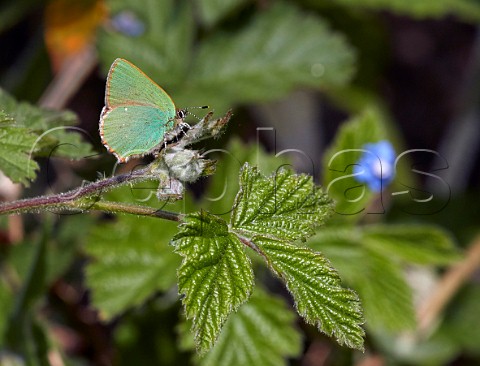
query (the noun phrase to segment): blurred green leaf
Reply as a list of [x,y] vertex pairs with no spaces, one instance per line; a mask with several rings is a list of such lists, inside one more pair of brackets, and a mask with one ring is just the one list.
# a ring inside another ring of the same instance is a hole
[[29,342],[33,342],[31,331],[32,323],[32,307],[36,300],[44,294],[46,283],[46,256],[47,234],[45,230],[40,239],[34,245],[30,242],[28,246],[24,245],[30,257],[25,262],[25,257],[22,257],[24,270],[17,271],[16,265],[6,264],[10,271],[10,284],[15,285],[12,281],[13,277],[13,273],[21,273],[23,277],[18,289],[14,288],[9,289],[15,291],[13,305],[8,314],[8,320],[5,330],[5,343],[10,350],[27,352]]
[[474,283],[465,287],[456,297],[445,312],[445,318],[438,332],[452,341],[461,349],[471,355],[480,356],[480,320],[478,313],[480,306],[480,290],[479,285]]
[[395,261],[384,255],[368,248],[361,228],[324,227],[308,242],[308,246],[324,254],[338,271],[343,280],[350,286],[354,288],[359,294],[365,314],[366,324],[371,330],[390,330],[394,331],[410,329],[415,325],[415,315],[413,311],[412,294],[403,275],[401,267]]
[[[51,283],[60,277],[71,265],[77,253],[78,246],[81,241],[78,235],[79,229],[86,230],[90,222],[90,217],[83,215],[63,216],[57,223],[57,232],[47,223],[43,230],[47,230],[49,238],[45,239],[47,234],[38,242],[24,242],[10,247],[1,259],[0,282],[0,311],[4,314],[9,314],[15,301],[17,316],[19,317],[18,313],[27,313],[30,306],[44,295]],[[4,329],[7,323],[12,321],[15,317],[11,314],[10,318],[6,316],[0,317],[0,344]],[[14,328],[17,324],[9,325]],[[71,230],[75,230],[74,234]]]
[[70,268],[77,252],[81,239],[78,235],[79,230],[86,230],[91,221],[89,216],[82,215],[60,217],[54,228],[47,219],[43,228],[44,232],[42,237],[34,242],[25,242],[12,246],[2,259],[0,275],[0,309],[5,316],[0,317],[0,344],[5,331],[8,332],[8,344],[25,351],[26,344],[31,343],[33,347],[40,347],[39,343],[44,341],[44,331],[40,324],[36,324],[36,315],[32,310],[39,300],[43,298],[52,282],[56,280]]
[[37,137],[26,128],[18,126],[13,119],[9,118],[3,111],[0,111],[0,170],[14,182],[29,185],[30,181],[34,179],[36,175],[35,172],[38,168],[38,164],[32,160],[30,153]]
[[[241,306],[238,311],[230,316],[226,322],[215,346],[204,356],[195,360],[198,365],[203,366],[218,365],[241,366],[268,366],[287,365],[286,358],[298,356],[301,350],[301,335],[294,325],[296,314],[290,310],[282,299],[266,293],[258,287],[256,287],[249,301]],[[183,330],[182,338],[188,338],[189,334]]]
[[215,23],[219,21],[224,17],[232,13],[245,3],[249,2],[249,0],[196,0],[196,5],[198,8],[199,14],[204,23],[208,26],[212,26]]
[[[123,315],[114,330],[114,341],[113,346],[116,353],[115,364],[119,366],[140,365],[192,365],[188,362],[191,354],[184,352],[180,349],[176,330],[178,326],[180,305],[176,291],[172,291],[164,296],[147,301],[141,308],[132,310]],[[193,350],[193,336],[191,336],[191,345]],[[189,328],[184,331],[191,335]]]
[[[5,272],[5,267],[2,263],[2,271],[0,275],[0,314],[9,314],[12,308],[14,299],[13,293],[11,288],[8,288],[4,278],[7,274]],[[6,327],[8,324],[8,316],[0,316],[0,345],[4,343],[4,339]]]
[[382,354],[395,360],[395,364],[410,365],[448,365],[452,363],[459,350],[451,336],[441,335],[436,333],[425,339],[419,339],[412,334],[405,333],[400,335],[395,333],[381,332],[376,332],[370,331],[369,334],[376,347],[379,349]]
[[191,60],[191,54],[193,38],[193,16],[191,6],[191,2],[170,0],[139,2],[135,0],[109,0],[110,12],[114,18],[120,11],[129,11],[136,15],[140,21],[144,23],[146,29],[144,33],[137,37],[129,36],[108,28],[100,32],[98,41],[99,57],[106,72],[114,60],[118,57],[124,58],[132,62],[168,91],[173,85],[177,85],[185,79],[188,66]]
[[266,11],[257,13],[252,21],[243,29],[233,34],[217,32],[200,45],[198,56],[194,59],[186,91],[200,101],[215,101],[216,109],[221,105],[229,105],[248,102],[259,102],[274,99],[285,95],[297,86],[306,86],[318,88],[341,85],[349,81],[353,73],[354,54],[341,35],[332,32],[321,19],[313,15],[300,12],[296,7],[287,3],[276,3]]
[[349,219],[359,219],[365,211],[370,201],[373,197],[372,192],[362,183],[357,182],[353,176],[353,166],[356,164],[363,152],[361,150],[366,143],[374,143],[386,138],[386,133],[380,115],[375,110],[366,110],[363,114],[350,120],[343,124],[338,132],[334,141],[324,155],[323,161],[324,165],[324,184],[330,197],[336,201],[335,211],[338,213],[337,218]]
[[[152,218],[128,216],[117,216],[115,222],[107,222],[96,225],[87,234],[85,252],[93,258],[86,268],[86,277],[87,285],[92,291],[93,304],[97,307],[105,318],[109,319],[137,305],[141,304],[156,291],[166,291],[176,284],[176,271],[180,264],[180,257],[174,253],[174,248],[168,243],[178,231],[177,224],[163,220]],[[154,180],[142,183],[125,186],[115,189],[105,194],[104,199],[110,201],[147,205],[174,212],[185,213],[191,212],[193,206],[191,197],[187,194],[183,200],[174,202],[159,203],[156,195],[159,183]]]
[[99,37],[100,58],[106,70],[116,57],[123,57],[134,63],[169,92],[180,107],[212,103],[217,111],[221,111],[234,104],[271,100],[283,96],[296,87],[305,86],[316,88],[326,88],[343,85],[351,79],[354,69],[355,55],[342,36],[330,30],[323,20],[314,15],[303,13],[294,6],[287,3],[275,4],[267,10],[257,13],[245,27],[235,32],[217,31],[199,41],[196,53],[191,54],[194,32],[193,16],[190,2],[175,2],[171,1],[140,3],[130,0],[124,0],[112,3],[112,15],[124,10],[132,11],[146,26],[145,33],[137,37],[128,36],[107,28]]
[[443,265],[451,263],[461,258],[460,254],[454,245],[452,238],[446,231],[434,226],[422,225],[369,225],[364,228],[364,236],[363,240],[366,245],[376,251],[385,255],[390,258],[396,257],[408,263],[427,264]]
[[12,2],[3,2],[0,6],[0,33],[2,33],[17,23],[20,19],[31,11],[36,9],[35,8],[44,1],[22,0]]
[[397,331],[412,328],[415,324],[415,316],[413,310],[411,289],[407,284],[403,274],[401,264],[409,265],[413,263],[437,265],[447,264],[459,258],[458,252],[455,248],[449,234],[435,227],[424,225],[370,225],[362,227],[324,227],[307,243],[310,247],[325,254],[338,270],[343,279],[359,293],[365,311],[366,323],[370,328],[378,331],[384,329]]
[[88,287],[92,290],[92,297],[93,303],[100,311],[103,317],[108,319],[125,311],[129,308],[142,303],[156,291],[167,290],[175,284],[176,276],[176,271],[181,259],[173,253],[173,248],[167,244],[177,230],[177,226],[172,223],[153,218],[126,216],[119,216],[115,223],[106,223],[95,226],[87,238],[86,253],[93,258],[86,268],[86,278]]
[[[385,10],[404,15],[420,18],[436,17],[434,18],[444,17],[451,14],[456,15],[466,20],[475,21],[480,20],[480,3],[469,0],[418,0],[414,1],[392,0],[329,0],[329,2],[338,4],[354,8],[362,8],[376,10]],[[322,3],[318,0],[311,0],[310,4],[318,3]]]
[[235,235],[229,232],[226,222],[203,211],[199,213],[186,216],[185,223],[181,226],[181,230],[173,239],[176,251],[184,257],[182,264],[178,271],[179,292],[185,295],[183,299],[187,318],[193,320],[192,328],[198,350],[203,353],[213,346],[228,315],[248,299],[253,288],[253,273],[250,261],[244,250],[244,246]]
[[79,121],[74,113],[67,111],[57,111],[42,109],[25,102],[18,102],[4,91],[0,89],[0,104],[4,112],[16,121],[16,124],[20,127],[26,128],[32,133],[37,134],[36,144],[32,144],[28,147],[34,152],[34,156],[76,158],[82,158],[88,155],[92,154],[92,148],[90,143],[85,142],[79,132],[83,134],[83,137],[92,138],[86,134],[84,130],[74,126]]
[[357,263],[357,272],[355,276],[345,280],[355,289],[356,289],[361,297],[367,323],[372,329],[403,330],[411,330],[416,326],[415,314],[413,304],[412,291],[407,283],[402,269],[399,264],[376,252],[365,248],[363,253],[364,257],[362,262]]
[[357,291],[362,302],[367,327],[372,330],[385,329],[395,331],[412,329],[415,324],[415,315],[413,311],[412,292],[406,282],[400,267],[395,263],[373,251],[361,247],[358,243],[350,244],[346,242],[341,245],[330,243],[321,236],[316,236],[308,243],[313,249],[321,251],[332,263],[346,283]]
[[46,282],[50,284],[63,276],[72,268],[72,264],[78,259],[82,247],[85,242],[86,237],[78,234],[81,232],[89,232],[94,223],[93,216],[82,214],[74,214],[72,215],[58,216],[56,224],[48,244],[46,260]]

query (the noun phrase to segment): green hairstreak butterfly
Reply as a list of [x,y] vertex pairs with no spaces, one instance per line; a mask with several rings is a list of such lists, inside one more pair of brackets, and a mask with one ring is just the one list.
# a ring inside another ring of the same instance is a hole
[[113,63],[109,71],[106,84],[105,104],[100,117],[99,131],[103,145],[117,158],[118,162],[123,163],[132,157],[142,156],[154,151],[161,142],[166,144],[175,139],[175,129],[184,134],[188,124],[183,122],[188,112],[184,109],[177,111],[171,98],[164,90],[133,64],[123,59],[118,58]]

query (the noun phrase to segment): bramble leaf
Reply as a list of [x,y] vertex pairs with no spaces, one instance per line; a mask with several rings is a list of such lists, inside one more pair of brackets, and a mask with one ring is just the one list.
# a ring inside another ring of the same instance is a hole
[[264,237],[255,237],[254,241],[264,255],[269,266],[286,284],[294,299],[298,313],[304,318],[307,323],[315,325],[320,331],[330,336],[334,336],[341,345],[363,350],[363,340],[364,332],[361,326],[363,319],[359,298],[354,291],[341,287],[340,278],[329,262],[322,254],[315,252],[308,248],[304,248]]
[[30,180],[34,179],[36,175],[34,171],[38,169],[38,165],[31,157],[30,153],[36,139],[36,135],[32,133],[26,128],[18,126],[13,119],[8,116],[2,111],[0,111],[0,170],[14,182],[28,185]]
[[202,44],[190,71],[189,84],[193,90],[188,94],[201,96],[206,100],[218,100],[220,96],[225,105],[244,102],[271,100],[285,95],[295,87],[301,85],[316,88],[323,88],[342,85],[349,81],[353,74],[354,52],[340,35],[330,30],[323,20],[311,14],[303,13],[296,7],[288,3],[276,3],[267,10],[256,15],[251,23],[235,34],[222,33],[218,32]]
[[231,226],[234,231],[245,237],[251,242],[250,246],[254,248],[262,255],[270,269],[282,279],[293,296],[298,312],[308,323],[316,325],[321,331],[331,336],[335,336],[338,342],[354,348],[363,349],[363,340],[364,332],[360,325],[363,321],[359,300],[355,292],[341,287],[339,277],[326,258],[308,248],[300,247],[292,243],[298,240],[304,240],[314,233],[314,228],[323,222],[331,211],[332,202],[323,192],[314,185],[311,177],[304,175],[297,175],[287,170],[281,169],[268,178],[263,177],[257,169],[245,164],[240,177],[240,190],[236,198],[231,220]]
[[225,150],[214,151],[213,155],[209,153],[208,158],[217,159],[215,174],[209,178],[210,182],[202,200],[201,207],[210,212],[217,215],[226,215],[232,212],[232,204],[239,189],[239,171],[245,162],[255,165],[262,173],[268,175],[283,166],[287,166],[290,162],[284,155],[280,156],[275,156],[267,153],[260,144],[252,145],[247,145],[243,143],[237,138],[232,138]]
[[460,254],[455,247],[452,238],[446,231],[434,226],[424,225],[372,225],[364,227],[365,242],[371,248],[390,257],[396,257],[407,262],[421,264],[430,264],[441,265],[450,264],[461,258]]
[[452,304],[445,310],[445,317],[440,327],[440,334],[443,334],[446,338],[451,340],[455,345],[463,350],[466,354],[475,355],[479,355],[480,351],[478,347],[478,341],[480,338],[480,319],[478,316],[478,310],[480,307],[480,290],[476,284],[469,284],[456,295],[458,303]]
[[[83,158],[92,154],[92,145],[84,141],[83,137],[91,138],[84,130],[74,126],[78,121],[76,115],[69,111],[56,111],[39,108],[26,102],[18,102],[4,91],[0,89],[0,104],[4,112],[14,119],[18,127],[26,128],[37,137],[33,144],[29,147],[34,153],[34,157],[38,156],[49,157]],[[79,133],[83,133],[82,137]]]
[[247,0],[197,0],[198,11],[200,16],[203,21],[207,26],[211,26],[229,14],[232,13],[247,2]]
[[118,216],[117,222],[97,225],[91,233],[85,249],[92,259],[86,268],[86,275],[88,287],[92,289],[92,296],[93,304],[97,307],[104,318],[109,319],[134,306],[142,303],[154,292],[160,290],[166,290],[174,286],[176,278],[176,270],[179,264],[179,258],[172,251],[168,243],[172,235],[176,232],[177,228],[175,224],[152,218],[141,218],[130,216]]
[[133,0],[108,1],[113,18],[124,11],[133,14],[144,27],[145,31],[137,36],[131,36],[111,28],[107,28],[99,33],[99,55],[106,74],[114,59],[118,57],[124,58],[132,62],[139,67],[154,81],[161,82],[161,86],[170,93],[173,86],[184,80],[186,76],[186,69],[191,59],[194,18],[192,14],[192,2],[180,2],[171,0],[140,2]]
[[193,319],[193,330],[197,347],[200,352],[204,352],[211,348],[217,338],[224,323],[231,312],[235,310],[248,299],[252,290],[254,279],[250,261],[245,252],[244,247],[236,236],[228,231],[228,227],[225,221],[203,211],[199,213],[187,215],[179,233],[172,239],[177,252],[184,257],[183,261],[178,271],[179,292],[184,294],[183,302],[188,319]]
[[313,184],[312,177],[307,175],[296,175],[285,169],[281,169],[268,178],[263,177],[257,168],[252,168],[246,163],[240,175],[240,190],[236,197],[231,218],[231,226],[247,236],[262,235],[271,235],[279,240],[294,241],[299,239],[303,240],[314,234],[314,228],[324,222],[331,212],[332,202],[324,193]]
[[[215,346],[201,358],[197,358],[196,363],[201,366],[225,365],[238,366],[242,365],[257,366],[269,366],[286,365],[286,357],[295,357],[301,352],[301,336],[294,324],[296,316],[287,306],[282,299],[267,293],[256,287],[249,301],[241,306],[236,313],[231,314],[225,324]],[[182,336],[184,343],[189,334],[183,331]]]
[[[215,101],[215,109],[222,112],[235,104],[271,100],[284,96],[299,86],[327,89],[344,85],[350,80],[354,72],[355,52],[341,35],[332,31],[319,16],[302,12],[294,5],[287,3],[276,4],[254,15],[252,21],[237,31],[198,32],[195,28],[194,11],[198,10],[205,23],[210,24],[242,5],[243,0],[224,1],[211,12],[207,12],[218,0],[204,0],[194,9],[191,2],[175,2],[171,0],[141,4],[133,0],[109,1],[113,19],[123,12],[131,13],[144,28],[144,32],[136,36],[124,34],[112,27],[106,27],[99,35],[99,53],[105,72],[116,57],[125,58],[137,65],[150,77],[161,85],[174,99],[177,106],[191,106],[205,104]],[[197,33],[203,35],[198,39],[193,39]]]

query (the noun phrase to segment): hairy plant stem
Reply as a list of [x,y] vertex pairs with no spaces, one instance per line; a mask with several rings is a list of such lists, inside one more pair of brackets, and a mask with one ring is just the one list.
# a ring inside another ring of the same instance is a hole
[[156,209],[151,207],[114,202],[105,201],[101,200],[101,195],[111,189],[130,183],[136,183],[154,178],[148,167],[143,169],[138,170],[125,174],[99,180],[80,187],[65,193],[31,198],[0,204],[0,215],[19,214],[23,213],[43,211],[48,209],[52,209],[56,211],[67,210],[79,210],[84,211],[97,210],[115,213],[124,213],[161,218],[174,221],[181,221],[183,216],[180,214]]

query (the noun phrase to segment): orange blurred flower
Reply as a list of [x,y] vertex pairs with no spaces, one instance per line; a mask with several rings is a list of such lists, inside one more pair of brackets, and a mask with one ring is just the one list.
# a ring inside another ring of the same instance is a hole
[[84,50],[87,46],[94,43],[97,29],[107,17],[107,7],[104,0],[51,0],[48,4],[45,10],[45,41],[54,72],[58,71],[65,61]]

